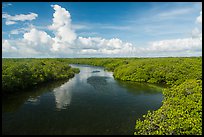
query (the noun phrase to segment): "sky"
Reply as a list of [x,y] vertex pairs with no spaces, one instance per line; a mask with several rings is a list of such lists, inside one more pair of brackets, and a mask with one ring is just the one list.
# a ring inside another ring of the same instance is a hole
[[202,2],[2,2],[2,58],[74,58],[87,57],[179,57],[202,56]]

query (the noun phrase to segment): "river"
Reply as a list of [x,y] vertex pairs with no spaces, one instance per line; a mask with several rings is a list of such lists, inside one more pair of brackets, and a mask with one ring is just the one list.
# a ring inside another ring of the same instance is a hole
[[99,135],[103,134],[108,135],[114,134],[125,135],[133,135],[136,121],[138,118],[142,118],[142,115],[146,114],[148,110],[155,110],[161,107],[163,98],[161,87],[153,86],[145,83],[127,82],[115,80],[112,72],[104,71],[104,67],[100,67],[85,65],[71,64],[71,66],[80,69],[80,73],[75,75],[75,77],[70,79],[67,81],[62,81],[46,84],[40,87],[26,91],[21,92],[11,96],[7,97],[2,100],[2,134],[47,134],[52,135],[59,134],[72,135],[70,134],[79,135],[81,134],[86,135]]

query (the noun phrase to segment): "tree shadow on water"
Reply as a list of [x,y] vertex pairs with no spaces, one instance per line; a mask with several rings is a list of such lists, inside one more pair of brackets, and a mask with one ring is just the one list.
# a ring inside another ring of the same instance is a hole
[[107,88],[108,84],[107,79],[109,79],[109,77],[99,76],[92,76],[87,79],[87,83],[91,85],[94,89],[99,90],[105,90]]

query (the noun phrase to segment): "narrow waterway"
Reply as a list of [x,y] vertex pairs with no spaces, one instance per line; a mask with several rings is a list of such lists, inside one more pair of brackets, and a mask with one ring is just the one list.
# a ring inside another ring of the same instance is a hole
[[128,134],[132,135],[134,133],[135,123],[136,119],[140,118],[150,110],[157,110],[162,104],[163,95],[162,97],[161,87],[151,85],[132,82],[128,82],[118,81],[113,78],[112,72],[103,71],[105,68],[86,65],[81,65],[74,64],[70,65],[80,69],[80,73],[75,75],[75,77],[65,82],[60,82],[50,83],[41,87],[10,96],[2,100],[2,134],[50,134],[48,135],[56,134],[86,134],[84,135],[93,134]]

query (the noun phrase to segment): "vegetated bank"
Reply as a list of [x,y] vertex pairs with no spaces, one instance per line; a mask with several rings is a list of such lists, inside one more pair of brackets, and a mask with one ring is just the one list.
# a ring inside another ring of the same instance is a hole
[[73,77],[78,70],[71,68],[66,64],[71,63],[86,64],[105,67],[107,70],[112,71],[115,78],[121,80],[154,83],[163,83],[169,85],[169,88],[163,90],[164,98],[162,107],[155,111],[148,112],[143,118],[136,121],[135,135],[155,135],[153,134],[169,135],[173,134],[178,135],[189,135],[193,134],[198,135],[202,135],[202,57],[177,57],[173,58],[88,58],[66,59],[25,59],[20,61],[17,59],[9,60],[11,59],[3,59],[2,78],[2,88],[12,90],[19,89],[40,83],[44,81]]
[[162,107],[155,111],[149,112],[145,116],[144,114],[143,119],[136,120],[135,135],[198,135],[202,135],[202,57],[176,57],[174,58],[110,58],[105,58],[73,59],[69,59],[69,62],[72,63],[87,64],[99,66],[104,66],[106,69],[114,72],[113,74],[116,79],[127,81],[133,81],[153,83],[163,83],[169,85],[169,88],[163,90],[164,98]]
[[79,69],[75,68],[71,68],[67,62],[62,62],[61,60],[55,59],[13,59],[3,58],[2,61],[2,92],[3,94],[17,92],[27,88],[34,87],[38,85],[46,82],[58,80],[73,78],[75,73],[79,73]]

